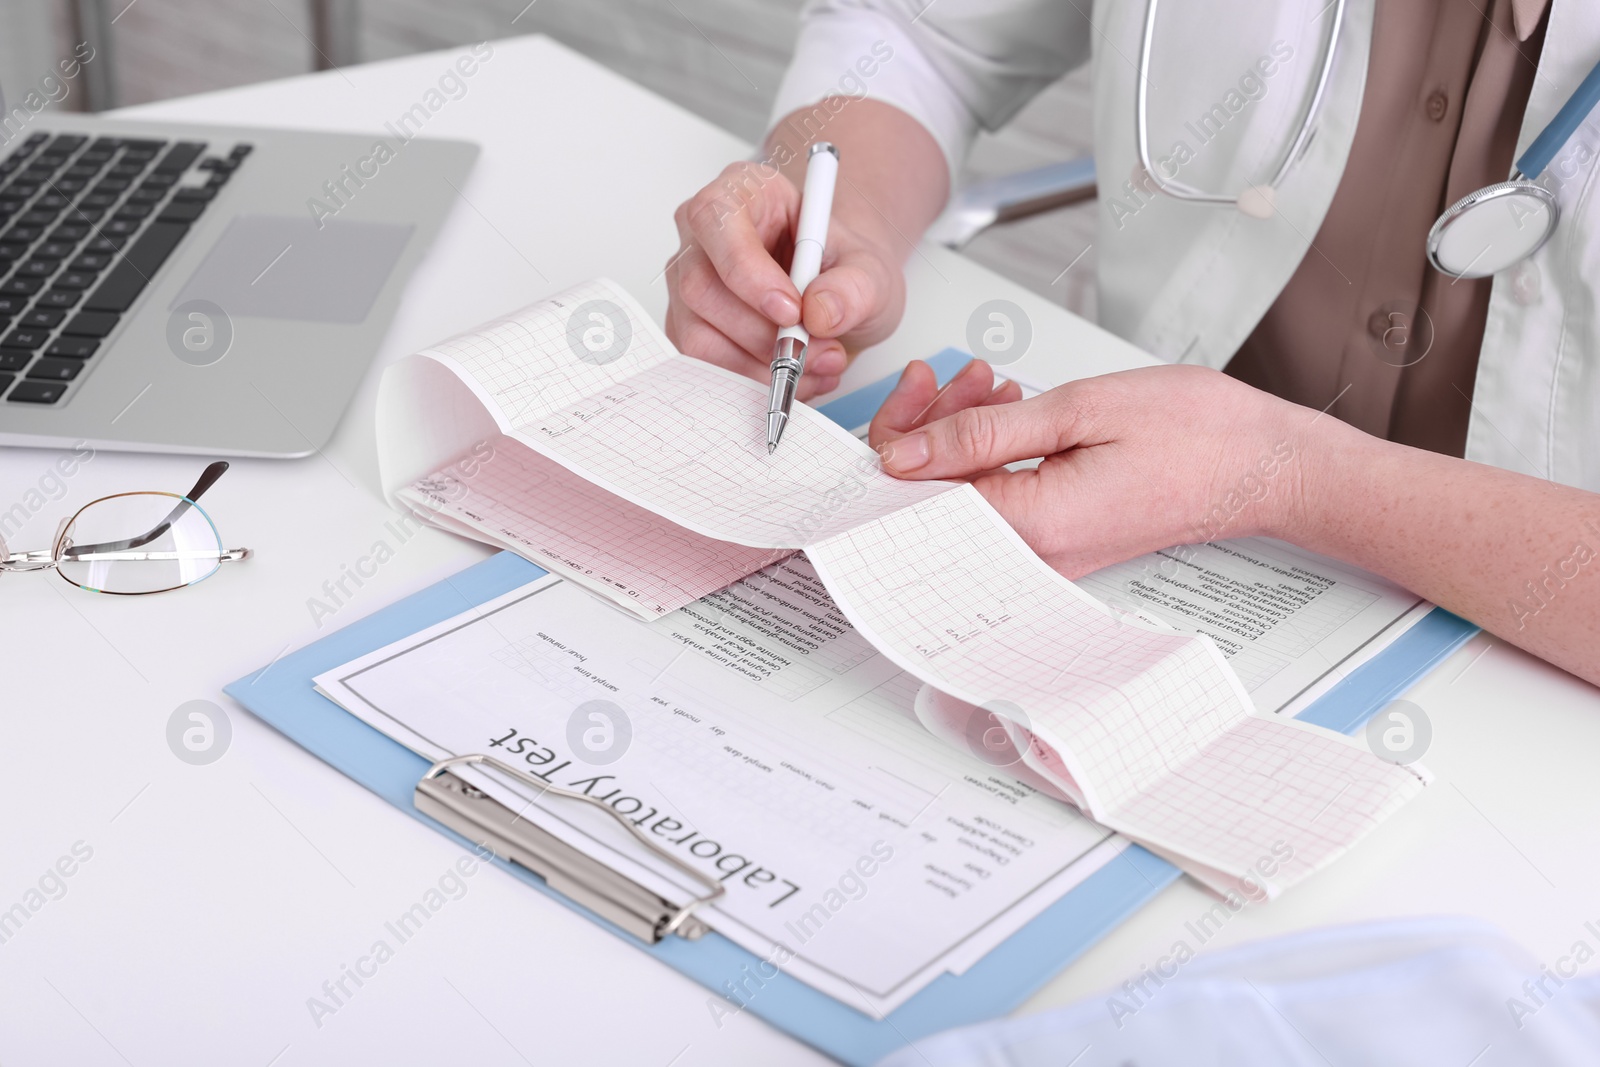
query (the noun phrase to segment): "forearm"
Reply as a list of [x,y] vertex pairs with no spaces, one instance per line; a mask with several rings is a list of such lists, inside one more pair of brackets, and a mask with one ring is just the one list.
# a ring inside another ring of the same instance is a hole
[[1276,536],[1374,571],[1562,668],[1600,686],[1600,495],[1475,463],[1377,440],[1329,419],[1317,428],[1302,470],[1295,512]]
[[871,238],[901,263],[908,259],[921,235],[943,209],[949,195],[948,165],[936,141],[921,124],[899,108],[874,100],[835,96],[843,104],[836,113],[829,111],[827,102],[792,113],[775,126],[764,147],[763,158],[779,168],[797,187],[803,186],[807,149],[817,140],[833,142],[840,152],[840,179],[835,194],[833,216]]

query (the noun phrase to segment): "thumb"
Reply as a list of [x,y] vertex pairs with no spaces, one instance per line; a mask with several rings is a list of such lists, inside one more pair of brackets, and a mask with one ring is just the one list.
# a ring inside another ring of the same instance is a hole
[[874,335],[887,325],[892,327],[895,311],[892,307],[892,285],[887,275],[888,265],[876,256],[861,252],[849,253],[819,274],[806,289],[802,298],[802,320],[808,332],[820,338],[839,338],[848,335],[873,334],[872,340],[882,339]]
[[1026,400],[1013,403],[967,408],[878,447],[884,470],[894,476],[915,479],[963,478],[986,472],[1009,463],[1047,456],[1099,440],[1092,439],[1079,390],[1070,384]]

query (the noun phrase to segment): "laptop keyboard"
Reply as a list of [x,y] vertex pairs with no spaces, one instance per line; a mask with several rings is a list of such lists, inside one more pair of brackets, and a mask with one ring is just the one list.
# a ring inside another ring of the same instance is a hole
[[205,156],[206,142],[34,133],[0,161],[0,393],[8,403],[57,404],[86,373],[107,337],[253,147],[236,143],[226,155]]

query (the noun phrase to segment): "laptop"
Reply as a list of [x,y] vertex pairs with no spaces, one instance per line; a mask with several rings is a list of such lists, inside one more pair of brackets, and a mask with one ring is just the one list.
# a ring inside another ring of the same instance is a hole
[[383,339],[410,276],[447,216],[479,152],[471,143],[380,135],[129,121],[14,109],[0,123],[0,445],[110,449],[250,457],[299,457],[325,445]]

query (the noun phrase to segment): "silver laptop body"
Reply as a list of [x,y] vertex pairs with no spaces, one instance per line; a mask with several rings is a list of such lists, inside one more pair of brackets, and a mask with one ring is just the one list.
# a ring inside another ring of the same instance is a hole
[[381,135],[141,122],[42,112],[24,121],[15,107],[5,118],[0,163],[0,445],[66,447],[83,442],[95,448],[266,457],[302,457],[325,444],[384,337],[410,276],[449,212],[479,152],[471,143],[417,138],[391,126]]

